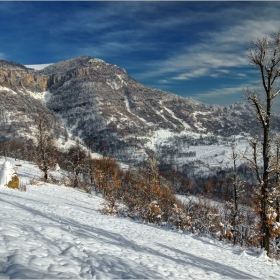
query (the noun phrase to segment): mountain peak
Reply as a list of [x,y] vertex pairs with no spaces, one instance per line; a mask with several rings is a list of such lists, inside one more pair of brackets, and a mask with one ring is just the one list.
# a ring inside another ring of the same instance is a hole
[[58,74],[62,74],[70,70],[73,70],[82,66],[86,66],[88,63],[92,58],[89,56],[80,56],[78,57],[72,58],[65,60],[61,61],[57,63],[52,64],[41,70],[39,71],[42,73],[46,75]]
[[0,60],[0,68],[12,69],[19,70],[28,70],[28,68],[21,64],[16,62],[8,61],[1,59]]

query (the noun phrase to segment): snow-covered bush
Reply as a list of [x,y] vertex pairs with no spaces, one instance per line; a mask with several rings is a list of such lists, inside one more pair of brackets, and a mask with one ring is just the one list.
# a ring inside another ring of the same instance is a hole
[[202,199],[204,198],[199,197],[198,200],[188,200],[190,201],[184,203],[184,208],[186,213],[191,217],[192,221],[190,228],[190,229],[193,233],[200,234],[210,234],[214,236],[216,236],[216,234],[220,229],[219,225],[220,221],[219,216],[220,218],[220,214],[217,207],[215,205],[211,205],[208,200]]
[[116,215],[126,216],[124,217],[128,216],[128,209],[125,205],[118,203],[117,203],[115,199],[110,199],[101,204],[103,205],[103,208],[101,210],[101,212],[107,215],[118,216]]
[[0,173],[0,187],[2,187],[6,186],[10,188],[17,189],[19,189],[20,185],[19,177],[18,176],[12,165],[9,161],[5,161],[3,165],[2,169]]
[[172,225],[176,229],[178,229],[184,231],[189,230],[191,225],[191,217],[187,214],[186,214],[182,208],[177,206],[175,203],[171,210],[170,216],[168,219],[168,223]]
[[146,221],[150,223],[154,223],[155,221],[158,225],[162,219],[162,214],[163,214],[161,209],[157,201],[152,201],[145,210],[142,218]]

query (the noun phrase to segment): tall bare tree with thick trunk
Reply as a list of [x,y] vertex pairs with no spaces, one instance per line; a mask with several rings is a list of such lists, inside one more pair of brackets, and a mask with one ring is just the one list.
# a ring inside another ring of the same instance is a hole
[[35,116],[37,145],[35,160],[40,170],[44,172],[44,178],[46,182],[48,179],[48,175],[49,169],[54,167],[56,163],[53,155],[54,151],[54,148],[53,141],[50,135],[50,131],[51,125],[50,120],[49,120],[47,115],[43,113],[39,113]]
[[245,90],[245,97],[251,102],[255,109],[258,121],[259,121],[262,132],[262,137],[260,142],[261,148],[261,155],[260,164],[256,160],[255,162],[257,178],[259,185],[260,210],[262,238],[262,246],[269,254],[269,245],[270,241],[269,224],[268,211],[269,205],[270,177],[274,171],[272,162],[271,147],[272,138],[271,134],[272,102],[279,94],[279,87],[277,87],[277,82],[280,75],[280,31],[267,37],[259,38],[250,42],[249,59],[250,63],[257,68],[260,76],[263,88],[262,90],[250,89]]

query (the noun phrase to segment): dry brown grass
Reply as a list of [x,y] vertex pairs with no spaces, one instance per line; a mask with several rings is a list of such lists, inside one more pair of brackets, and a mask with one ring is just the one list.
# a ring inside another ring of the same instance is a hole
[[19,178],[17,174],[14,174],[11,180],[11,181],[8,182],[7,186],[10,188],[15,189],[19,189],[20,183]]

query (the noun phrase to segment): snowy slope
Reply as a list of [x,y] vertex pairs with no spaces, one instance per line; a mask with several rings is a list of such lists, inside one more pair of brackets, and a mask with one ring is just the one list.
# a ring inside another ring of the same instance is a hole
[[[105,216],[98,211],[102,198],[73,189],[61,186],[46,184],[42,184],[38,186],[28,184],[30,178],[37,177],[41,174],[36,167],[29,163],[11,161],[15,164],[23,164],[16,168],[22,181],[27,184],[27,192],[22,192],[2,187],[0,191],[0,279],[11,278],[46,278],[50,279],[66,278],[77,279],[81,278],[108,279],[116,278],[183,279],[233,279],[279,278],[280,269],[279,262],[266,260],[263,255],[243,250],[238,247],[212,240],[148,225],[128,219]],[[0,164],[5,161],[2,157]]]

